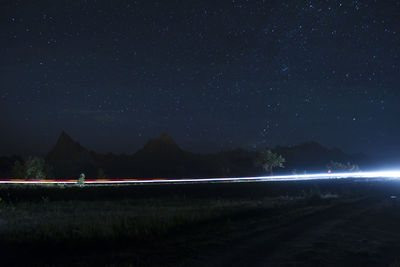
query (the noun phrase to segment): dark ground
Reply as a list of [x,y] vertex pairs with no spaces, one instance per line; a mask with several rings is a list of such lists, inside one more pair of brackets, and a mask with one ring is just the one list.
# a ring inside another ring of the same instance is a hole
[[331,181],[215,184],[119,186],[71,187],[0,186],[0,253],[2,266],[58,266],[80,265],[85,266],[269,266],[400,266],[400,260],[400,204],[390,196],[400,196],[400,181],[372,181],[338,180]]

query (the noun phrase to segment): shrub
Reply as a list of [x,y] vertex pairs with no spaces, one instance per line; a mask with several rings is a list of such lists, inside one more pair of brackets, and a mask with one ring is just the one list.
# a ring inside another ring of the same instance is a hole
[[348,162],[346,164],[338,162],[333,161],[329,161],[331,162],[327,165],[328,170],[339,172],[356,172],[360,171],[360,170],[359,166],[355,164],[350,164],[352,163]]
[[85,174],[83,173],[81,173],[79,178],[77,182],[79,186],[82,186],[80,187],[84,186],[85,180]]
[[12,169],[13,175],[15,178],[26,179],[46,179],[48,175],[45,175],[49,172],[49,168],[47,167],[44,159],[36,157],[30,157],[22,164],[18,161],[15,162],[13,167]]

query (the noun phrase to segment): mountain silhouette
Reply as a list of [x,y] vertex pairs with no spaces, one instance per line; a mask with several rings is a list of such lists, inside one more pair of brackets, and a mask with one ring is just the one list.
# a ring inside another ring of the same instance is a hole
[[151,139],[146,143],[144,147],[135,153],[136,156],[143,157],[143,156],[148,157],[157,157],[170,156],[174,155],[177,156],[183,154],[184,152],[168,134],[164,133],[160,136],[160,137],[152,139]]
[[67,133],[63,131],[60,135],[55,145],[49,153],[47,154],[46,159],[54,169],[54,174],[58,177],[67,178],[71,178],[79,176],[80,172],[94,174],[98,168],[98,165],[94,157],[95,153],[91,152],[72,139]]
[[[110,153],[102,154],[90,151],[71,138],[64,130],[59,137],[55,145],[46,157],[47,162],[51,165],[57,178],[76,178],[82,171],[88,177],[95,178],[100,169],[110,178],[128,178],[185,177],[212,177],[247,176],[266,175],[262,168],[257,168],[254,163],[258,155],[258,151],[248,151],[241,149],[221,152],[214,154],[197,154],[183,150],[179,146],[168,134],[164,133],[156,138],[149,139],[145,145],[135,153],[118,155]],[[331,160],[345,163],[349,162],[359,164],[359,158],[354,155],[349,155],[337,148],[329,149],[316,142],[308,142],[293,146],[278,146],[271,150],[282,155],[286,160],[284,169],[277,169],[276,172],[287,173],[294,171],[326,171],[326,166]]]
[[89,155],[90,154],[88,150],[87,150],[77,142],[72,139],[66,132],[62,131],[55,145],[52,150],[48,153],[46,159],[51,160],[79,160],[83,157],[85,157]]
[[193,153],[182,150],[168,134],[164,133],[159,137],[151,139],[145,144],[143,148],[137,151],[132,157],[132,165],[135,166],[135,172],[142,177],[181,177],[190,174],[191,170],[193,173],[196,169],[193,164],[198,161],[193,158]]

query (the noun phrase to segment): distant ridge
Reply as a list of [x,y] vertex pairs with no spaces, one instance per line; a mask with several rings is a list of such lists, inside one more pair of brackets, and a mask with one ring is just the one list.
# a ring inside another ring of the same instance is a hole
[[358,163],[358,157],[344,153],[343,151],[337,148],[329,149],[316,142],[306,142],[293,146],[288,147],[278,146],[273,150],[279,154],[281,154],[286,160],[285,166],[290,169],[305,169],[313,171],[319,171],[323,170],[330,161],[336,161],[345,163],[347,162]]
[[[211,154],[198,154],[182,150],[172,137],[165,133],[158,137],[150,139],[136,153],[116,155],[111,153],[103,154],[90,151],[71,138],[64,130],[60,135],[55,145],[47,155],[46,159],[50,165],[54,167],[56,177],[63,178],[77,177],[82,171],[89,177],[97,177],[98,173],[105,173],[110,178],[136,177],[141,178],[174,177],[217,177],[265,175],[265,172],[254,164],[258,155],[258,151],[250,151],[239,149]],[[357,156],[347,154],[337,148],[329,149],[316,142],[307,142],[294,146],[278,146],[271,149],[275,152],[282,155],[286,160],[284,169],[277,169],[276,173],[309,172],[326,171],[326,166],[330,161],[347,162],[358,164],[366,158],[361,159]]]

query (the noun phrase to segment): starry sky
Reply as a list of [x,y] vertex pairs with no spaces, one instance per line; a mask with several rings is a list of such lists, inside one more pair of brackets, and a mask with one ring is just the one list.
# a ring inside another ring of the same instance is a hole
[[1,127],[0,154],[44,154],[48,152],[63,129],[85,147],[99,152],[132,153],[139,149],[147,140],[167,132],[184,149],[199,152],[212,152],[234,148],[258,149],[278,145],[293,145],[306,141],[316,141],[328,147],[338,147],[347,152],[362,152],[379,155],[400,154],[400,61],[400,1],[388,0],[317,0],[212,1],[144,0],[131,1],[73,0],[32,1],[6,0],[0,3],[0,123]]

